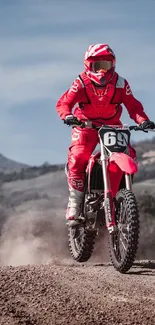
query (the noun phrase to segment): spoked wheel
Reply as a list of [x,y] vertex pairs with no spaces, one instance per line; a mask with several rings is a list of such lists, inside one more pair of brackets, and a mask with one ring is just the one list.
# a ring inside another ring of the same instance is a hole
[[69,239],[69,247],[71,255],[73,259],[79,262],[85,262],[91,257],[93,250],[95,242],[96,232],[96,230],[88,229],[85,228],[84,225],[81,224],[74,227],[69,227],[69,235],[68,233]]
[[123,189],[118,192],[116,196],[115,209],[115,217],[117,228],[115,233],[109,235],[109,244],[111,260],[113,265],[119,272],[124,273],[128,271],[132,266],[134,262],[138,247],[139,227],[139,216],[138,207],[134,193],[131,190]]
[[83,214],[85,217],[85,222],[82,222],[77,225],[73,227],[69,227],[68,231],[69,243],[69,248],[72,258],[78,262],[86,262],[91,256],[94,248],[96,235],[97,235],[97,231],[92,225],[91,220],[89,220],[89,222],[86,216],[88,212],[86,201],[87,195],[87,189],[86,187],[85,193],[85,197],[83,202],[83,206],[82,211],[83,209]]

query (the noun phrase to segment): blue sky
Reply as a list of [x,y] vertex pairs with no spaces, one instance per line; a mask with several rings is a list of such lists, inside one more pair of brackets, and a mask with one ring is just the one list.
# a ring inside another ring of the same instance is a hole
[[[64,91],[70,86],[72,82],[83,69],[83,59],[84,53],[89,45],[95,43],[108,43],[113,49],[117,58],[117,72],[128,80],[134,94],[143,104],[148,115],[155,121],[155,105],[154,101],[155,85],[155,15],[155,0],[149,0],[73,0],[0,0],[0,121],[0,152],[8,157],[21,162],[38,165],[46,161],[53,163],[64,163],[67,158],[67,153],[70,140],[71,129],[65,126],[56,113],[55,106],[57,101]],[[133,134],[132,140],[137,140],[152,137],[153,134],[148,135],[140,133]],[[127,124],[132,122],[124,109],[122,121]]]

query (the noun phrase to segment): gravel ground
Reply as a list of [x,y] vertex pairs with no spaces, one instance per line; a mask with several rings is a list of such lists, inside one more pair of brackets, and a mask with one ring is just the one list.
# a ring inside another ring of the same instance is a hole
[[[64,325],[68,324],[75,325],[87,325],[91,324],[100,325],[155,325],[155,261],[147,261],[136,262],[129,272],[123,275],[116,271],[109,262],[106,233],[101,234],[97,240],[93,254],[89,262],[82,264],[75,263],[71,260],[68,249],[67,233],[64,218],[67,201],[67,189],[64,185],[64,173],[58,173],[53,176],[49,175],[28,181],[21,181],[5,184],[2,193],[0,211],[0,325]],[[147,239],[142,232],[141,241],[145,247],[149,240],[153,242],[154,236],[154,228],[150,227],[152,232]],[[155,255],[151,258],[147,247],[146,259],[155,259]],[[143,228],[148,231],[148,227],[144,224]]]
[[62,261],[56,260],[44,265],[33,265],[13,267],[5,266],[0,268],[0,325],[14,325],[18,324],[33,325],[79,324],[118,325],[151,325],[155,324],[155,262],[143,261],[135,263],[132,269],[127,274],[123,275],[114,270],[110,263],[104,264],[91,263],[81,264],[74,263],[68,259]]

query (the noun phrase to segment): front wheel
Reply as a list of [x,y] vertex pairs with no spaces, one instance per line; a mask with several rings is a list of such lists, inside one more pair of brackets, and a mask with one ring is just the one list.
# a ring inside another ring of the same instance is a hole
[[125,189],[121,189],[117,194],[115,200],[115,219],[117,227],[117,231],[109,235],[109,243],[110,255],[113,266],[121,273],[126,273],[132,266],[134,262],[138,247],[139,229],[139,216],[138,205],[134,193],[130,190]]

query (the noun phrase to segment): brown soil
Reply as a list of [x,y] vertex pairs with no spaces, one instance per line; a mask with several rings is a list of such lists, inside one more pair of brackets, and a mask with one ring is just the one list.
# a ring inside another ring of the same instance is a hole
[[74,263],[69,259],[61,261],[55,259],[50,264],[22,266],[13,267],[5,266],[0,268],[0,325],[18,325],[16,324],[34,325],[81,324],[85,325],[94,324],[102,325],[106,324],[111,325],[151,325],[155,324],[155,262],[142,261],[135,263],[133,267],[128,273],[123,275],[117,272],[109,263],[103,264],[92,263],[80,264]]
[[[52,179],[48,176],[22,182],[8,183],[3,190],[5,199],[0,211],[0,325],[64,325],[68,324],[75,325],[155,325],[155,262],[136,262],[129,272],[123,275],[116,271],[109,263],[109,255],[107,247],[107,235],[102,230],[97,238],[95,248],[91,259],[86,264],[78,264],[71,260],[68,249],[67,230],[64,219],[67,196],[61,184],[56,185],[60,179],[60,175]],[[147,229],[147,238],[141,233],[142,253],[144,258],[155,260],[155,255],[151,258],[147,249],[147,243],[153,241],[154,234],[151,222],[140,229]],[[144,244],[146,248],[146,256],[142,250]],[[38,194],[42,198],[35,199]]]

